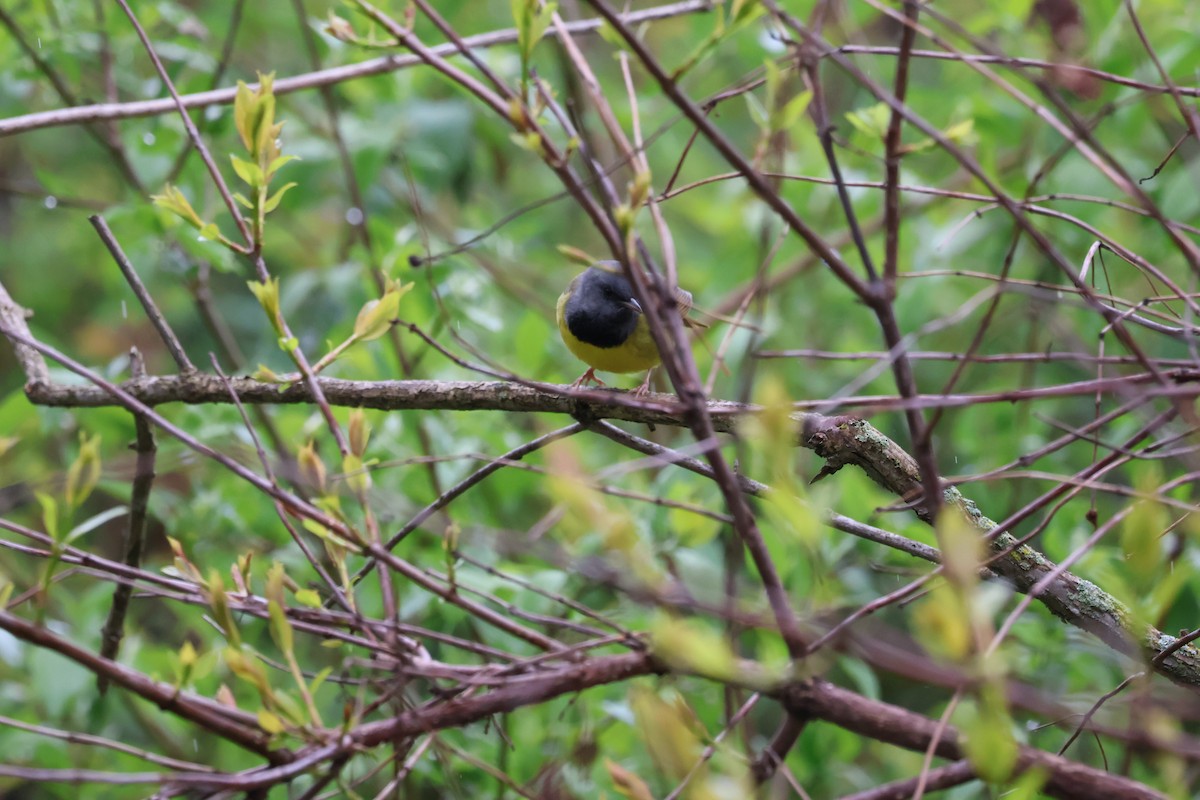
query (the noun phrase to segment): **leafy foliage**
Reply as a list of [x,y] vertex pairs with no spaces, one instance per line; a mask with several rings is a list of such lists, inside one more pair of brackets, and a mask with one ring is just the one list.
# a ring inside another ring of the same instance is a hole
[[[740,0],[625,26],[598,23],[561,42],[575,5],[544,2],[142,4],[135,10],[181,95],[229,89],[190,111],[248,226],[244,236],[171,105],[134,114],[131,103],[168,96],[128,20],[114,4],[26,3],[0,13],[0,284],[27,309],[32,334],[116,383],[131,378],[129,348],[142,352],[151,377],[177,369],[85,219],[101,212],[195,364],[232,376],[220,401],[155,406],[190,442],[159,434],[142,564],[122,566],[140,464],[129,410],[30,404],[13,349],[0,345],[0,603],[6,615],[95,654],[117,583],[135,582],[118,664],[147,683],[97,691],[95,668],[65,650],[0,632],[0,795],[78,797],[81,790],[21,769],[253,774],[271,752],[293,756],[393,721],[561,685],[560,692],[370,744],[287,778],[276,794],[300,797],[321,781],[331,796],[482,797],[749,797],[763,751],[787,715],[777,687],[815,677],[956,728],[965,758],[996,795],[1038,797],[1050,772],[1017,769],[1021,746],[1055,752],[1101,771],[1106,765],[1174,797],[1195,794],[1193,716],[1150,655],[1070,627],[987,572],[979,525],[948,509],[933,529],[910,513],[921,501],[796,445],[796,411],[869,416],[879,437],[930,459],[982,512],[1091,583],[1114,616],[1172,633],[1194,626],[1200,603],[1195,571],[1195,191],[1188,115],[1199,61],[1194,3],[1145,3],[1135,11],[1176,99],[1117,1],[922,6],[914,55],[900,55],[902,14],[871,3],[781,3],[800,28],[763,3]],[[644,263],[673,261],[705,327],[686,330],[704,397],[757,402],[763,411],[732,435],[698,442],[684,426],[622,426],[685,457],[735,463],[737,476],[766,482],[749,506],[764,550],[810,645],[858,610],[872,610],[805,658],[793,659],[723,484],[579,428],[557,411],[497,412],[455,401],[466,379],[567,383],[580,369],[558,341],[554,302],[580,267],[616,248]],[[921,773],[924,760],[876,734],[814,720],[786,752],[773,781],[798,783],[812,797],[837,797]],[[282,395],[322,379],[427,381],[438,401],[385,413],[356,407],[224,402],[249,372]],[[874,294],[857,293],[780,214],[790,208]],[[97,98],[125,111],[66,126],[28,117]],[[732,167],[721,145],[744,155],[779,202],[771,203]],[[852,536],[833,514],[896,533],[897,548]],[[128,747],[60,746],[47,731],[88,733]],[[86,797],[145,797],[149,789],[97,781]],[[893,140],[895,80],[903,62],[906,118]],[[708,137],[671,96],[683,91],[720,137]],[[1101,733],[1071,741],[1073,725],[1091,711]],[[595,677],[618,657],[644,658],[638,669]],[[193,716],[160,711],[176,697],[198,698]],[[943,570],[911,557],[917,545],[939,548]],[[917,579],[916,602],[878,602]],[[81,381],[52,361],[55,385]],[[418,44],[449,66],[422,65]],[[978,782],[944,796],[980,796]]]

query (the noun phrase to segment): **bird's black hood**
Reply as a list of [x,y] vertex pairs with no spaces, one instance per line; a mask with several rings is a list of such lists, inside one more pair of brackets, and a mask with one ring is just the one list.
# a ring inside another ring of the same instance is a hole
[[626,341],[634,332],[640,315],[640,307],[635,299],[629,281],[619,272],[620,266],[615,262],[600,262],[585,271],[573,281],[564,310],[564,319],[571,333],[581,341],[602,348],[616,347]]

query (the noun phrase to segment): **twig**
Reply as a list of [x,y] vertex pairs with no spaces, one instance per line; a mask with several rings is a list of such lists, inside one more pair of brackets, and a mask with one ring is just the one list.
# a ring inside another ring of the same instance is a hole
[[156,305],[136,271],[116,239],[103,216],[97,214],[88,218],[113,258],[179,368],[186,374],[197,370],[190,361],[179,340]]
[[769,782],[805,729],[809,721],[807,717],[789,713],[781,722],[771,740],[750,766],[750,770],[756,784],[760,786]]
[[[155,476],[156,444],[152,429],[143,415],[133,414],[136,438],[133,448],[136,452],[135,473],[131,489],[128,524],[125,534],[124,564],[140,569],[144,544],[149,496]],[[117,657],[123,635],[123,625],[133,588],[131,583],[119,583],[114,591],[112,606],[102,631],[100,657],[113,661]],[[132,374],[139,376],[144,372],[144,366],[139,352],[135,348],[131,353]],[[108,683],[107,676],[101,673],[98,677],[98,689],[101,695],[105,693]]]
[[230,214],[247,244],[247,248],[244,252],[249,253],[253,243],[253,237],[220,171],[203,141],[183,102],[160,59],[151,41],[126,0],[117,0],[134,28],[161,79],[167,88],[192,143],[201,157]]
[[936,791],[961,785],[977,779],[976,771],[969,761],[961,760],[950,764],[924,772],[922,776],[890,783],[852,794],[843,796],[840,800],[911,800],[919,782],[923,776],[925,789]]
[[[41,55],[38,49],[31,45],[16,24],[15,20],[4,8],[0,6],[0,24],[4,25],[22,50],[49,81],[63,103],[69,106],[77,106],[77,100],[61,75]],[[119,171],[139,194],[144,194],[145,189],[119,140],[115,135],[111,138],[93,126],[87,124],[85,129],[111,156]]]

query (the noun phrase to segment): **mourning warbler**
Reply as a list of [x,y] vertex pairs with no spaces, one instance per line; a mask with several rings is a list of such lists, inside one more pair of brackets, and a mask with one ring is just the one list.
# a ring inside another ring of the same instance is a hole
[[[559,298],[557,305],[557,321],[562,339],[572,353],[589,365],[589,369],[572,385],[576,388],[590,381],[605,385],[595,374],[595,370],[622,373],[647,371],[647,377],[636,393],[644,393],[648,388],[652,369],[662,361],[641,307],[634,295],[629,282],[621,273],[619,262],[601,260],[577,276]],[[692,295],[679,289],[676,300],[682,314],[686,314],[692,303]]]

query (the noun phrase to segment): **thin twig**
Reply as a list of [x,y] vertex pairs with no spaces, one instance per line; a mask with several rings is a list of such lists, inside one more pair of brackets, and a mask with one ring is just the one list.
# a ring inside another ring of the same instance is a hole
[[181,343],[160,311],[109,227],[103,216],[97,214],[88,218],[113,258],[177,365],[184,374],[195,372],[196,368],[189,360]]

